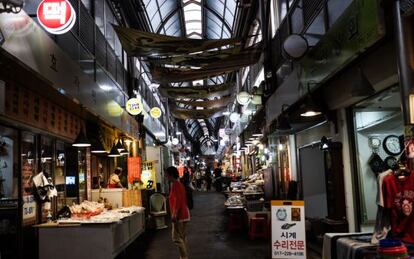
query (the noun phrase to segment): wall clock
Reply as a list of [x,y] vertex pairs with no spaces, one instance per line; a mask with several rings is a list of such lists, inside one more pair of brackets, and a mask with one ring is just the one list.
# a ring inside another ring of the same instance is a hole
[[368,141],[369,142],[369,146],[374,150],[378,150],[380,148],[381,144],[382,143],[380,138],[376,137],[370,137]]
[[398,166],[398,162],[396,158],[393,156],[388,156],[385,160],[385,162],[388,168],[394,170],[396,170]]
[[395,156],[400,154],[402,150],[399,138],[397,135],[389,135],[384,139],[383,144],[383,146],[384,150],[387,154]]

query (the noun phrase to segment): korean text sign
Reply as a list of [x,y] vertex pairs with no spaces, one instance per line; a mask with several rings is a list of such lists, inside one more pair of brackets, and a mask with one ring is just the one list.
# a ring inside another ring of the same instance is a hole
[[48,32],[52,34],[63,34],[67,32],[75,25],[76,19],[76,13],[74,9],[68,0],[43,0],[39,5],[37,11],[37,15],[40,25]]
[[142,189],[155,189],[156,187],[156,176],[155,161],[145,161],[142,166],[141,183],[142,181],[141,188]]
[[141,157],[137,156],[138,157],[128,157],[127,163],[128,169],[128,183],[132,183],[131,184],[135,181],[136,181],[140,180],[141,176]]
[[306,243],[305,218],[304,201],[271,201],[271,213],[272,235],[272,259],[289,258],[302,259],[306,259]]

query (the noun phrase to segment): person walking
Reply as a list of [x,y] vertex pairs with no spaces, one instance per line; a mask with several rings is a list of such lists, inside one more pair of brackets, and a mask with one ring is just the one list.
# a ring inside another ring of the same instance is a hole
[[222,173],[221,164],[218,164],[218,167],[214,169],[215,188],[217,192],[221,192],[222,190]]
[[207,186],[206,191],[207,189],[207,192],[211,190],[212,179],[212,175],[210,169],[211,168],[207,168],[206,172],[205,173],[205,179]]
[[198,191],[202,190],[202,175],[200,170],[198,168],[197,171],[195,173],[196,187]]
[[188,259],[187,230],[186,232],[187,224],[190,220],[190,214],[187,203],[186,191],[184,186],[179,180],[179,175],[178,171],[176,167],[171,166],[167,168],[166,173],[167,178],[171,185],[169,197],[169,201],[171,217],[172,227],[172,240],[177,247],[180,255],[180,259]]
[[181,181],[185,188],[186,192],[187,201],[187,205],[190,210],[193,209],[193,187],[191,183],[189,170],[188,169],[186,166],[184,169],[184,173],[182,178]]

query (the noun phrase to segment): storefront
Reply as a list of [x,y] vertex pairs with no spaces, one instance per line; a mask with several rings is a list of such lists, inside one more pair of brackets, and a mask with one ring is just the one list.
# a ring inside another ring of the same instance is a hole
[[[0,253],[2,258],[35,258],[39,252],[37,230],[32,226],[56,219],[67,206],[93,200],[93,189],[107,186],[109,177],[116,167],[122,167],[124,186],[128,187],[127,179],[129,172],[127,164],[128,157],[134,157],[138,154],[136,146],[138,123],[121,108],[126,94],[118,90],[113,81],[104,81],[108,89],[110,83],[114,86],[113,91],[108,92],[82,71],[77,62],[69,58],[63,49],[23,11],[18,14],[5,14],[1,17],[0,26],[5,33],[4,28],[8,28],[0,55],[2,67],[0,74],[0,140],[1,144],[0,161],[1,165],[0,174],[0,202],[1,210]],[[105,155],[116,145],[115,141],[121,141],[127,151],[123,157],[112,158]],[[71,146],[81,133],[87,136],[92,147],[77,147]],[[121,190],[120,203],[115,208],[124,206],[124,197]],[[39,44],[32,48],[26,46],[27,42]],[[101,154],[95,153],[97,146]],[[134,204],[138,204],[138,195]]]
[[376,221],[379,202],[378,197],[378,175],[389,169],[396,170],[398,162],[403,156],[410,156],[407,154],[403,155],[405,145],[409,143],[412,134],[409,127],[405,129],[400,104],[400,94],[399,85],[391,87],[352,106],[350,115],[354,118],[353,123],[353,137],[355,148],[355,159],[356,179],[355,181],[358,192],[359,219],[361,231],[372,231]]

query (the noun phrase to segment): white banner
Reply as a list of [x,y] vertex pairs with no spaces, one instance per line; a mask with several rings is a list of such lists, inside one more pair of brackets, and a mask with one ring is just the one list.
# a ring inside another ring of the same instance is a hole
[[306,259],[306,242],[305,219],[304,201],[272,201],[271,204],[272,243],[272,259],[285,259],[289,258],[300,259]]

